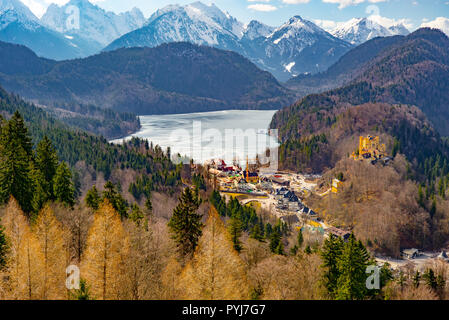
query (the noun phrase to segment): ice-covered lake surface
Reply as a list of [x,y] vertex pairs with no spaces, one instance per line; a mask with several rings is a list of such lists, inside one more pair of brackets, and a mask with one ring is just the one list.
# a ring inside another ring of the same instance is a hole
[[255,159],[257,154],[263,154],[267,148],[273,149],[278,146],[277,132],[268,133],[268,128],[275,111],[235,110],[220,111],[183,114],[161,115],[140,116],[141,130],[127,137],[111,142],[118,143],[136,137],[147,139],[155,145],[159,145],[164,150],[170,147],[172,156],[178,154],[194,159],[196,163],[202,163],[211,159],[223,159],[230,164],[234,159],[241,163],[246,163],[246,158]]

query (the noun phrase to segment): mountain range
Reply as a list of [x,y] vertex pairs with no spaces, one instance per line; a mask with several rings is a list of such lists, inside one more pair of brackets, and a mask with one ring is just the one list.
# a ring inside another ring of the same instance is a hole
[[155,47],[163,43],[186,42],[234,51],[246,57],[262,69],[270,72],[280,81],[286,81],[294,76],[324,72],[349,50],[373,38],[381,36],[406,35],[409,31],[401,24],[386,27],[369,18],[361,18],[353,19],[332,30],[325,31],[314,23],[299,16],[294,16],[279,27],[273,27],[254,20],[245,25],[213,4],[209,5],[198,2],[185,5],[170,5],[156,11],[147,20],[139,9],[135,8],[130,11],[119,14],[108,12],[87,0],[72,0],[61,6],[52,3],[40,20],[24,5],[18,0],[0,0],[0,40],[27,46],[42,57],[58,60],[81,58],[104,51],[110,51],[125,47]]
[[110,52],[106,52],[83,59],[56,61],[37,57],[32,51],[22,46],[0,42],[0,85],[7,89],[37,103],[54,107],[63,107],[69,103],[81,104],[114,109],[121,112],[133,112],[139,114],[160,114],[210,111],[228,109],[278,109],[293,102],[296,98],[294,94],[280,85],[270,73],[261,70],[247,59],[236,53],[188,43],[173,43],[161,45],[155,48],[125,48]]
[[[104,46],[117,37],[143,25],[144,18],[141,12],[137,9],[118,15],[111,12],[107,12],[86,0],[72,0],[62,7],[51,5],[40,21],[20,0],[0,0],[0,40],[7,42],[25,45],[34,51],[37,55],[51,59],[61,60],[85,57],[99,52]],[[79,12],[79,25],[75,23],[75,29],[68,29],[67,17],[74,14],[74,20]],[[69,9],[79,8],[73,12]]]
[[[41,19],[41,23],[45,26],[53,30],[65,35],[65,37],[71,40],[86,43],[88,46],[88,52],[85,52],[84,56],[97,53],[108,44],[122,35],[139,28],[143,26],[145,22],[145,18],[140,10],[135,8],[130,11],[119,14],[108,12],[86,0],[71,0],[63,6],[51,4]],[[73,26],[69,23],[70,15],[79,13],[79,19]]]
[[354,18],[344,23],[330,31],[331,34],[338,38],[346,41],[354,45],[359,45],[363,43],[376,37],[385,37],[399,35],[409,35],[409,30],[402,24],[398,24],[387,27],[383,26],[370,17],[366,18]]
[[18,0],[0,0],[0,40],[12,43],[21,44],[33,49],[38,55],[56,59],[63,58],[70,58],[77,57],[82,55],[82,49],[59,33],[43,26],[30,10]]
[[[326,167],[332,167],[336,161],[353,151],[354,142],[358,135],[369,134],[386,134],[390,136],[389,146],[396,144],[397,149],[406,156],[417,169],[424,171],[424,163],[431,154],[434,160],[438,153],[441,160],[449,155],[448,150],[442,151],[443,144],[441,136],[449,136],[449,39],[443,32],[434,29],[422,28],[406,36],[399,36],[388,38],[375,38],[349,52],[325,73],[316,78],[317,83],[331,83],[336,79],[344,84],[337,88],[320,93],[307,95],[295,104],[276,113],[271,124],[271,128],[278,128],[283,143],[281,161],[285,161],[285,167],[293,167],[300,163],[314,165],[308,168],[319,172]],[[308,85],[313,88],[313,82],[309,80]],[[304,154],[304,150],[309,150],[309,155]]]
[[288,80],[292,75],[303,73],[315,73],[324,70],[350,49],[352,45],[333,36],[317,26],[312,22],[296,16],[278,28],[274,28],[263,24],[257,21],[252,21],[246,25],[221,10],[214,5],[206,5],[200,2],[196,2],[184,6],[178,5],[171,5],[157,11],[152,15],[143,27],[124,35],[106,47],[105,52],[125,47],[154,47],[164,43],[184,41],[202,45],[207,45],[227,50],[238,52],[252,61],[262,69],[270,72],[278,79],[282,81]]

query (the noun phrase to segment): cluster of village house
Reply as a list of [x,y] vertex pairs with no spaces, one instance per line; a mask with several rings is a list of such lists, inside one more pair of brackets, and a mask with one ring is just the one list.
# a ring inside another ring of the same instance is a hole
[[[259,196],[265,196],[273,199],[275,204],[275,208],[280,215],[280,219],[285,222],[298,228],[306,228],[313,232],[319,232],[324,235],[328,235],[332,234],[345,240],[349,238],[350,232],[345,230],[325,225],[314,211],[306,206],[290,186],[291,181],[276,173],[267,175],[261,175],[255,170],[251,170],[247,159],[246,168],[242,169],[238,164],[228,165],[222,159],[208,161],[205,165],[209,173],[214,176],[221,192],[231,194],[239,194],[258,197]],[[384,165],[392,161],[391,157],[387,156],[385,145],[380,143],[379,137],[369,136],[365,137],[361,136],[359,139],[359,148],[350,156],[357,161],[370,161],[373,165],[381,161]],[[403,258],[411,260],[424,256],[418,249],[407,249],[402,252]],[[329,193],[337,193],[343,182],[337,179],[333,179],[330,190],[322,195]],[[444,250],[435,258],[449,262],[449,258]]]
[[[290,186],[291,181],[284,178],[282,174],[260,174],[255,170],[251,170],[248,161],[245,169],[242,169],[238,164],[228,165],[221,158],[204,163],[208,171],[214,178],[217,184],[216,187],[224,194],[237,194],[258,197],[267,197],[272,199],[276,210],[281,220],[297,228],[306,228],[311,231],[326,234],[333,234],[347,240],[350,234],[349,232],[332,227],[325,227],[316,212],[305,205]],[[340,181],[334,182],[337,189]],[[316,178],[320,176],[312,176]]]

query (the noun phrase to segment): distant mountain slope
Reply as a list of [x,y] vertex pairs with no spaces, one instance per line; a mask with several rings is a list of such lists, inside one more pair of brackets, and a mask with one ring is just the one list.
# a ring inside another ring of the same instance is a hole
[[40,56],[59,60],[83,56],[83,50],[83,46],[71,41],[60,34],[41,25],[39,21],[27,7],[18,0],[0,0],[0,40],[7,42],[25,45],[32,49]]
[[273,28],[256,21],[252,21],[246,26],[228,14],[223,12],[214,5],[206,5],[200,2],[196,2],[185,6],[175,5],[168,6],[155,12],[144,26],[117,39],[103,50],[108,51],[126,47],[154,47],[161,44],[182,41],[234,51],[239,53],[248,58],[262,69],[270,72],[279,80],[286,81],[293,75],[304,73],[313,73],[324,71],[350,49],[352,45],[331,35],[311,22],[296,16],[278,28]]
[[317,73],[325,70],[339,59],[341,56],[352,48],[350,44],[342,40],[336,38],[313,23],[298,16],[297,15],[275,30],[267,38],[257,38],[252,41],[242,41],[244,48],[244,55],[248,57],[264,69],[270,71],[280,80],[287,80],[293,75],[297,75],[307,73]]
[[[134,112],[140,114],[156,114],[194,112],[228,109],[278,109],[293,102],[294,96],[277,82],[268,72],[261,71],[252,63],[237,53],[193,45],[188,43],[172,43],[153,48],[133,48],[104,53],[83,59],[56,62],[36,57],[27,48],[6,44],[0,45],[0,84],[10,91],[16,92],[25,97],[44,104],[54,105],[71,102],[94,105],[124,112]],[[28,56],[26,61],[13,59],[16,56]],[[24,63],[33,66],[29,71]],[[9,60],[14,67],[10,67]]]
[[330,33],[336,37],[343,40],[355,45],[359,45],[367,41],[377,37],[385,37],[397,35],[406,35],[410,33],[405,26],[401,24],[396,25],[388,27],[383,26],[372,19],[373,18],[367,17],[369,18],[354,18],[333,29]]
[[254,20],[251,21],[251,22],[246,25],[245,25],[242,38],[241,40],[244,41],[252,41],[256,39],[261,37],[265,38],[269,36],[275,29],[275,28],[264,24],[258,21]]
[[421,109],[441,135],[449,135],[449,38],[440,31],[428,29],[420,29],[415,32],[388,47],[382,50],[372,61],[365,64],[349,85],[317,95],[310,95],[301,100],[296,104],[277,113],[273,119],[272,126],[281,129],[281,133],[285,139],[298,136],[301,124],[297,121],[299,114],[322,108],[329,109],[341,104],[350,105],[358,105],[371,102],[383,102],[393,104],[401,104],[416,105]]
[[[63,6],[51,4],[41,19],[42,24],[53,30],[63,34],[75,42],[82,43],[86,47],[90,54],[97,53],[104,47],[114,40],[127,33],[143,26],[145,19],[141,11],[136,8],[130,11],[119,14],[108,12],[87,0],[71,0]],[[67,25],[67,21],[70,15],[73,14],[72,10],[79,12],[79,26],[73,26]]]
[[302,75],[292,78],[286,82],[286,86],[296,92],[301,96],[313,93],[318,93],[333,89],[346,84],[353,80],[358,75],[362,73],[369,63],[383,51],[389,48],[393,45],[400,43],[404,37],[400,36],[392,37],[379,37],[368,41],[352,49],[341,57],[338,61],[322,73]]
[[226,49],[236,51],[240,51],[239,37],[242,36],[243,25],[235,19],[223,13],[214,5],[207,6],[200,2],[196,2],[185,6],[175,5],[171,5],[157,11],[150,17],[145,26],[135,31],[129,33],[111,43],[105,50],[109,51],[125,47],[155,47],[164,43],[179,42],[188,42],[200,45],[210,45],[222,49]]

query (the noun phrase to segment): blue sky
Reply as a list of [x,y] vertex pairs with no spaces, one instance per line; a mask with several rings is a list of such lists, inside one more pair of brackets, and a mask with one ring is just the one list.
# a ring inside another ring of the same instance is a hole
[[[328,26],[336,22],[346,21],[355,17],[363,17],[375,14],[388,20],[385,21],[402,21],[411,29],[417,28],[424,22],[433,20],[438,17],[449,18],[449,0],[212,0],[203,0],[204,3],[214,3],[221,9],[228,12],[233,16],[244,22],[255,19],[270,25],[278,26],[294,15],[300,15],[304,18],[318,22],[322,26]],[[90,0],[103,8],[116,12],[122,12],[135,7],[139,7],[147,18],[157,9],[173,3],[184,4],[192,2],[194,0]],[[45,8],[50,2],[63,4],[69,0],[21,0],[26,4],[39,16]]]

